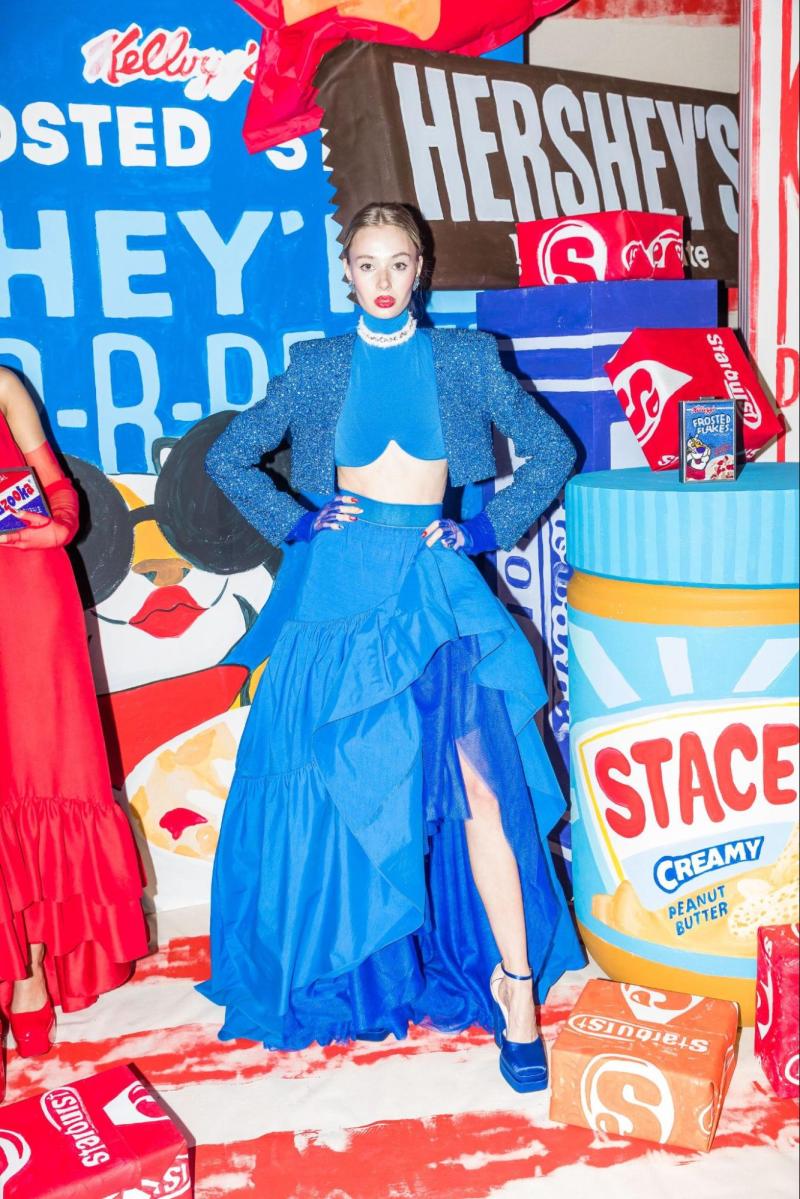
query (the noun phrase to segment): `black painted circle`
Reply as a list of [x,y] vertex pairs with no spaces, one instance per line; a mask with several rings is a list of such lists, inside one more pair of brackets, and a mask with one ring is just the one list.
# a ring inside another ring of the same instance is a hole
[[205,473],[205,457],[211,445],[234,417],[234,413],[216,413],[200,421],[175,444],[167,455],[156,485],[155,499],[159,522],[172,546],[188,561],[198,568],[223,575],[241,572],[263,564],[274,574],[280,559],[280,551],[264,539],[244,518]]
[[115,591],[130,569],[133,557],[133,537],[129,511],[122,497],[103,472],[89,462],[69,455],[64,455],[68,470],[79,496],[80,514],[79,532],[69,548],[84,608],[91,608],[101,603]]

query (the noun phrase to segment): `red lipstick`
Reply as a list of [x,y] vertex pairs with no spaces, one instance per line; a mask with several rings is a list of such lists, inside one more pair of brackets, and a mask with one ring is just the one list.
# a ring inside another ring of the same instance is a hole
[[381,295],[376,297],[375,301],[376,306],[387,309],[393,307],[396,302],[393,296],[387,295]]

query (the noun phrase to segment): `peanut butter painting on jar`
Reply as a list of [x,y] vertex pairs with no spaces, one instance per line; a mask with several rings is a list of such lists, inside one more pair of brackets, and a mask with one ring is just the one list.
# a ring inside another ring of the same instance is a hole
[[575,909],[583,940],[600,967],[617,980],[737,1001],[745,1024],[754,1019],[758,927],[798,920],[798,793],[797,482],[791,466],[750,464],[736,482],[682,489],[676,473],[634,469],[583,476],[568,485],[568,554],[576,569],[569,586],[571,740]]

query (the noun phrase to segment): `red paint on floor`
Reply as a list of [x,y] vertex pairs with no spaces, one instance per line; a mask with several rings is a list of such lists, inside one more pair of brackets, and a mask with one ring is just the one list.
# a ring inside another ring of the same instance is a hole
[[190,979],[198,983],[207,978],[210,972],[209,936],[195,936],[176,939],[146,958],[137,963],[132,984],[162,979],[173,981],[177,979]]

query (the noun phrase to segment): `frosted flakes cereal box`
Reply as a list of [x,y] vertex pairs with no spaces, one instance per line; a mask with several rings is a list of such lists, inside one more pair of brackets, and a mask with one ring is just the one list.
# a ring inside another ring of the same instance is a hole
[[679,404],[680,427],[680,476],[682,482],[717,482],[736,481],[740,453],[738,416],[736,401],[731,399],[703,398],[699,400],[684,400]]

